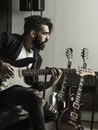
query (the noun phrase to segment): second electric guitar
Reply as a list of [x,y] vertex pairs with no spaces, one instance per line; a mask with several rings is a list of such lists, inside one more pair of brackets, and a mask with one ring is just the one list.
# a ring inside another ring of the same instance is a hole
[[90,75],[95,76],[95,73],[92,71],[85,69],[81,71],[80,70],[78,71],[77,69],[77,74],[79,74],[81,78],[80,79],[79,85],[78,87],[77,94],[75,95],[71,95],[68,100],[68,106],[61,114],[59,118],[58,125],[59,130],[80,130],[81,124],[81,118],[80,120],[81,116],[81,106],[80,102],[82,90],[84,81],[84,77],[87,75]]

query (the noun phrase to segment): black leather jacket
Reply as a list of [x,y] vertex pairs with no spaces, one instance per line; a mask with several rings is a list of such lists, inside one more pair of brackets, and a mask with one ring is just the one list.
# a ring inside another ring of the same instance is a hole
[[[23,42],[24,40],[23,35],[15,34],[4,32],[0,35],[0,60],[2,60],[6,59],[6,58],[11,60],[14,61],[16,60],[20,53],[24,42]],[[34,58],[33,56],[31,57],[35,59],[33,60],[36,62],[34,62],[32,67],[30,68],[34,69],[38,68],[39,69],[42,63],[42,59],[39,53],[39,50],[35,49],[34,52]],[[31,84],[36,88],[40,90],[41,90],[43,89],[38,87],[41,85],[39,85],[40,83],[38,77],[38,76],[33,77],[29,76],[31,77],[25,77],[26,83]]]

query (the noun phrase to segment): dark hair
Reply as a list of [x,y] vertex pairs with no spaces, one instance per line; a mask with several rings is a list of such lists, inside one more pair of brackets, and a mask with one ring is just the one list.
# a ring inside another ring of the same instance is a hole
[[27,35],[31,30],[40,31],[41,29],[41,25],[44,24],[42,25],[47,25],[49,28],[49,32],[50,34],[53,28],[53,25],[50,19],[48,18],[37,15],[33,15],[33,16],[26,17],[24,20],[25,24],[24,22],[24,34]]

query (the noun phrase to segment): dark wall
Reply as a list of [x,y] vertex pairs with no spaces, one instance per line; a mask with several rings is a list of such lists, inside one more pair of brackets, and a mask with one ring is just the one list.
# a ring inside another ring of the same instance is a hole
[[0,0],[0,33],[4,31],[6,31],[11,32],[11,28],[12,14],[12,0]]

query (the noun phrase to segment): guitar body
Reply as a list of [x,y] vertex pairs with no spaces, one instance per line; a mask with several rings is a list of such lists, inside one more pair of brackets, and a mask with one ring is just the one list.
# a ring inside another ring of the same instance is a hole
[[75,102],[75,95],[71,95],[68,100],[68,106],[61,114],[58,121],[58,126],[59,130],[79,130],[81,125],[81,120],[80,119],[81,115],[80,110],[81,112],[81,105],[80,105],[76,103]]
[[9,59],[5,58],[2,57],[1,59],[5,62],[7,62],[11,64],[14,70],[14,76],[9,78],[5,77],[7,76],[5,75],[1,72],[0,73],[0,81],[1,79],[0,84],[0,91],[5,90],[15,85],[26,87],[30,87],[31,86],[26,83],[25,82],[24,77],[27,76],[42,75],[46,73],[49,74],[51,74],[50,70],[46,70],[42,69],[38,70],[40,69],[27,69],[27,65],[29,65],[29,64],[34,62],[34,59],[30,57],[14,61]]
[[30,85],[26,84],[24,80],[24,78],[25,77],[21,76],[21,70],[25,68],[26,69],[25,67],[20,67],[22,68],[14,67],[13,65],[14,73],[14,77],[10,77],[9,79],[7,78],[3,78],[2,81],[1,86],[2,90],[8,89],[9,88],[15,85],[23,86],[28,87],[30,87]]

